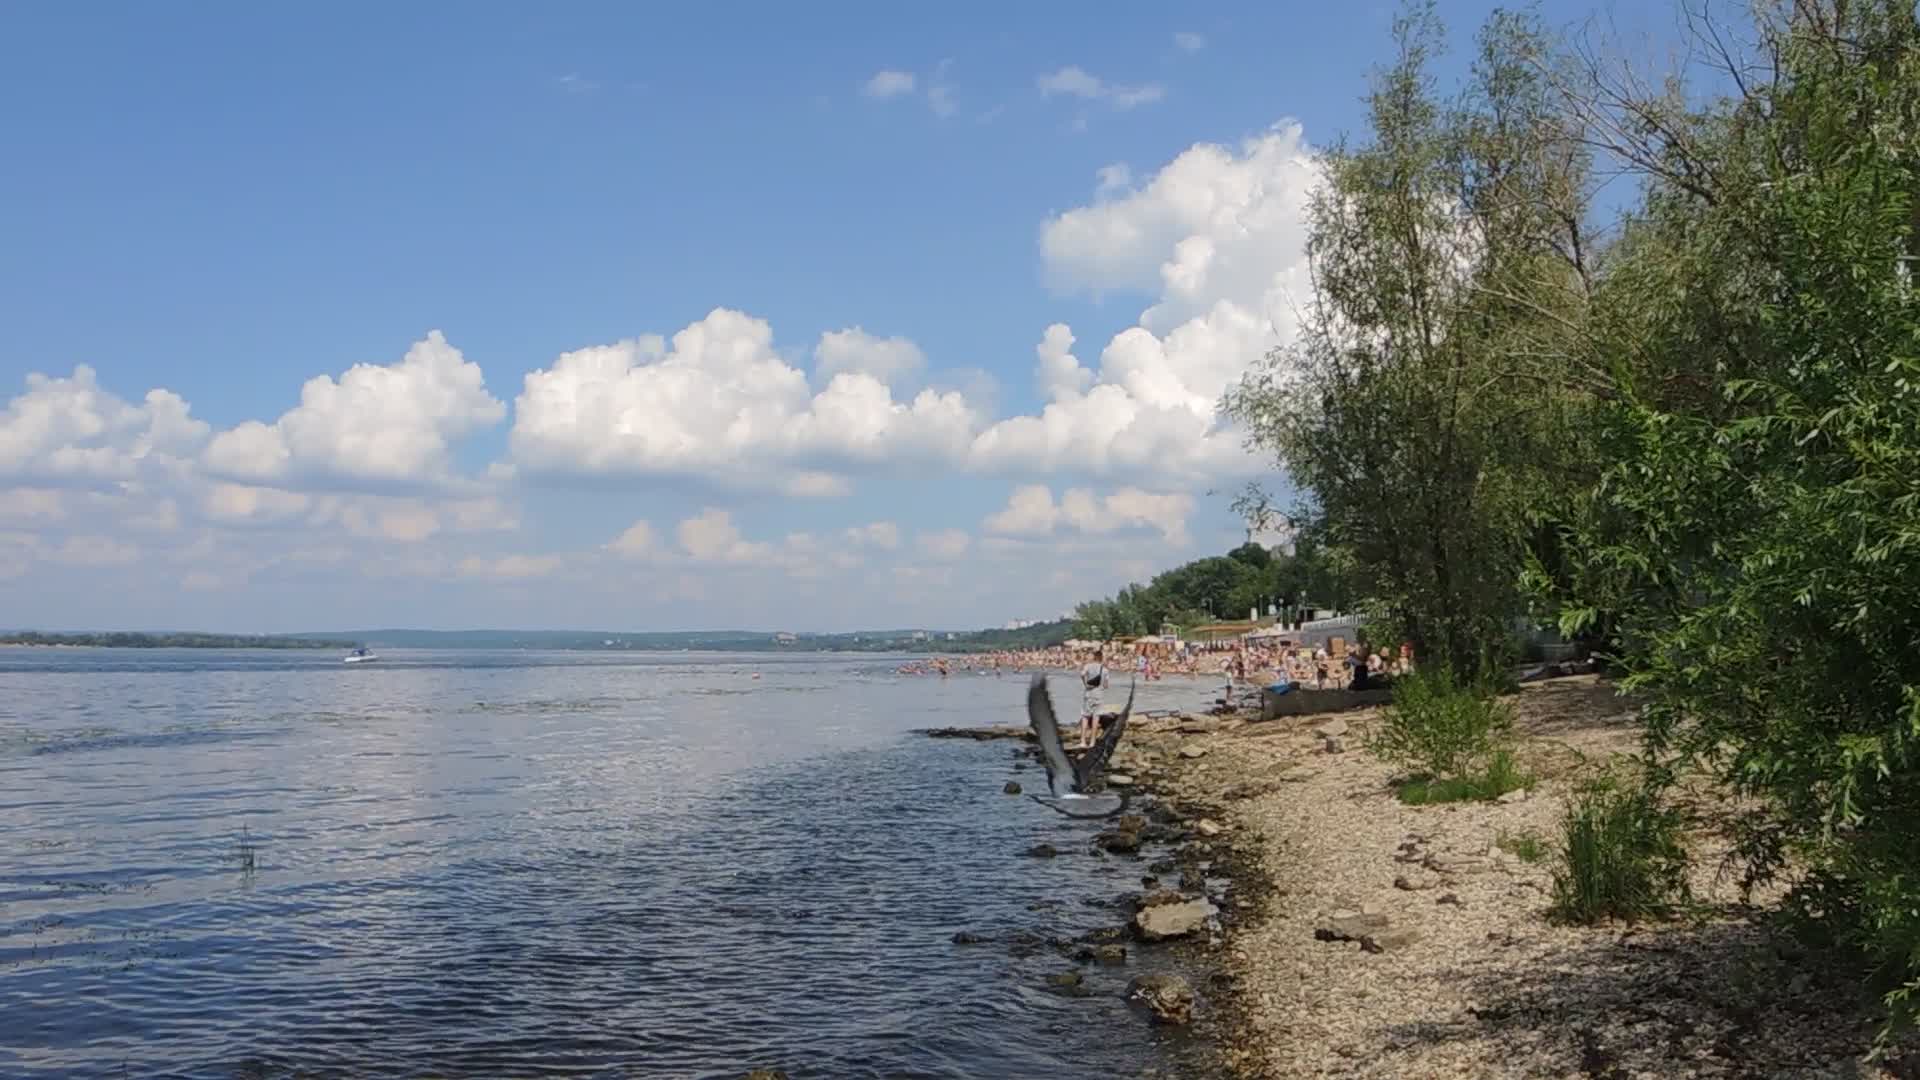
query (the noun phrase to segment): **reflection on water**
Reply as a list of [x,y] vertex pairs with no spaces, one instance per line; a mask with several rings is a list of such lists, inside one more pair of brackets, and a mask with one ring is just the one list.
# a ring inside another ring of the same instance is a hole
[[1119,1000],[1128,970],[1089,970],[1090,997],[1044,994],[1042,976],[1070,966],[1049,949],[1022,958],[1000,945],[954,946],[952,933],[1073,935],[1115,918],[1081,901],[1137,887],[1140,863],[1081,855],[1041,861],[1016,855],[1040,840],[1077,853],[1096,828],[1000,793],[1012,759],[1007,744],[923,740],[910,728],[1018,720],[1024,685],[1018,678],[895,679],[891,659],[523,653],[402,653],[350,668],[329,655],[0,649],[0,1075],[583,1075],[736,1077],[752,1064],[779,1064],[796,1077],[1130,1076],[1179,1056]]

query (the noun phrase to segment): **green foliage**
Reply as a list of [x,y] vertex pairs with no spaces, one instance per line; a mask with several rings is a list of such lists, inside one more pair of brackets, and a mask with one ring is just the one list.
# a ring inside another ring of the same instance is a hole
[[[1876,966],[1903,1011],[1920,979],[1920,487],[1920,300],[1914,289],[1920,230],[1920,32],[1911,0],[1806,1],[1758,22],[1759,59],[1728,96],[1697,99],[1597,79],[1576,88],[1568,108],[1646,183],[1595,288],[1586,345],[1565,360],[1604,382],[1581,421],[1606,469],[1572,499],[1563,523],[1572,574],[1536,567],[1531,577],[1571,632],[1601,628],[1631,687],[1647,694],[1648,752],[1674,769],[1701,766],[1757,805],[1737,834],[1749,885],[1796,867],[1793,909]],[[1584,876],[1569,882],[1569,910],[1590,911],[1607,898]]]
[[1563,837],[1553,878],[1553,916],[1564,921],[1588,924],[1611,918],[1632,921],[1669,915],[1689,896],[1686,853],[1681,843],[1682,816],[1660,803],[1655,793],[1644,785],[1626,789],[1611,775],[1584,784],[1570,802],[1563,821]]
[[1311,198],[1309,248],[1315,295],[1296,344],[1271,356],[1228,395],[1226,406],[1311,498],[1301,513],[1354,562],[1367,605],[1403,629],[1423,659],[1473,679],[1499,663],[1512,619],[1524,610],[1520,570],[1534,534],[1537,493],[1562,480],[1571,455],[1563,416],[1577,399],[1538,377],[1536,358],[1577,329],[1591,274],[1583,222],[1587,155],[1558,120],[1546,76],[1531,62],[1543,46],[1534,25],[1519,16],[1499,15],[1486,28],[1472,76],[1457,102],[1442,100],[1428,73],[1444,38],[1430,4],[1416,4],[1395,22],[1396,58],[1376,79],[1370,101],[1371,141],[1361,146],[1335,145],[1325,155],[1328,183]]
[[1422,667],[1393,681],[1394,704],[1383,711],[1380,723],[1369,736],[1366,747],[1379,759],[1421,776],[1447,780],[1482,774],[1495,753],[1511,738],[1513,716],[1505,702],[1475,686],[1460,684],[1447,669]]
[[1503,747],[1492,750],[1483,761],[1461,775],[1444,778],[1416,776],[1397,784],[1395,791],[1400,801],[1409,806],[1472,801],[1492,801],[1509,792],[1530,787],[1535,780],[1521,769],[1511,750]]
[[1304,606],[1336,606],[1348,597],[1341,574],[1346,572],[1322,546],[1305,537],[1296,540],[1293,553],[1272,551],[1249,541],[1226,555],[1201,558],[1158,574],[1148,585],[1130,584],[1110,598],[1079,604],[1073,616],[1073,634],[1093,640],[1156,633],[1167,623],[1186,629],[1206,622],[1245,618],[1250,611],[1266,612],[1271,606],[1296,616]]
[[1524,863],[1533,864],[1544,861],[1552,852],[1548,842],[1536,832],[1530,830],[1516,833],[1502,831],[1496,835],[1495,846],[1513,855]]

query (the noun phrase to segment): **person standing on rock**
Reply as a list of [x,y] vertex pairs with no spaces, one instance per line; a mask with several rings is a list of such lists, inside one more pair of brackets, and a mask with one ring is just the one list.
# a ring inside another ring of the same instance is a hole
[[1104,662],[1105,652],[1103,647],[1096,651],[1092,659],[1082,666],[1080,673],[1083,685],[1083,708],[1080,727],[1081,742],[1080,749],[1092,747],[1097,734],[1098,716],[1101,705],[1101,694],[1107,679],[1107,670]]

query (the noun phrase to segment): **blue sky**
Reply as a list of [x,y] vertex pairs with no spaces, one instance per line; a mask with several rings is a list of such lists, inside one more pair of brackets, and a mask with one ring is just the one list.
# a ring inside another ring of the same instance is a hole
[[[884,625],[976,626],[1044,616],[1240,538],[1222,490],[1274,475],[1207,406],[1241,369],[1290,334],[1313,145],[1359,125],[1365,73],[1386,51],[1390,5],[981,5],[945,11],[913,5],[330,5],[326,9],[207,3],[181,7],[19,6],[0,16],[0,90],[10,102],[0,205],[0,626],[287,630],[371,625],[842,628]],[[1463,42],[1487,8],[1462,3],[1443,12]],[[1619,14],[1627,27],[1671,23],[1659,6]]]

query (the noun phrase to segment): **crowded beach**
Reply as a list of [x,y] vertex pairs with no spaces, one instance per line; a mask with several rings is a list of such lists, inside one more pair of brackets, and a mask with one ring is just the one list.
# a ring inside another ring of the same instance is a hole
[[909,661],[895,669],[902,675],[946,676],[958,673],[1019,674],[1034,671],[1079,671],[1092,662],[1114,671],[1132,671],[1140,681],[1153,681],[1167,676],[1225,676],[1230,691],[1243,685],[1261,687],[1284,684],[1297,689],[1364,689],[1380,687],[1413,669],[1412,648],[1404,642],[1395,649],[1347,639],[1344,635],[1299,628],[1281,633],[1269,626],[1225,640],[1191,641],[1164,635],[1099,642],[1074,640],[1043,649],[937,656]]

